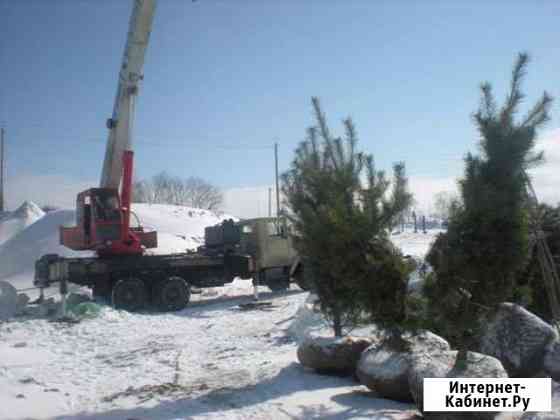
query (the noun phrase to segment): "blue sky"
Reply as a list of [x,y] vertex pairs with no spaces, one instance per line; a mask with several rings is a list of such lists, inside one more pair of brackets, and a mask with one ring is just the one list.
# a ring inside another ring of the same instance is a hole
[[[480,81],[490,80],[499,99],[503,98],[514,58],[519,51],[528,51],[533,56],[525,86],[530,104],[546,89],[555,97],[560,97],[560,50],[558,26],[560,3],[553,1],[488,1],[248,0],[159,0],[144,71],[145,77],[137,108],[135,145],[137,176],[146,177],[163,170],[178,176],[200,176],[226,189],[267,185],[273,182],[273,142],[280,143],[280,170],[287,168],[306,127],[312,123],[310,96],[320,96],[333,130],[341,132],[341,118],[351,115],[357,125],[361,148],[374,154],[378,167],[388,170],[393,161],[405,160],[410,177],[449,178],[461,174],[461,157],[476,146],[477,134],[469,117],[478,105]],[[111,113],[132,3],[122,0],[0,0],[0,75],[0,121],[7,127],[9,180],[27,176],[56,176],[71,184],[98,182],[107,134],[104,122]],[[555,102],[549,129],[560,127],[559,107]]]

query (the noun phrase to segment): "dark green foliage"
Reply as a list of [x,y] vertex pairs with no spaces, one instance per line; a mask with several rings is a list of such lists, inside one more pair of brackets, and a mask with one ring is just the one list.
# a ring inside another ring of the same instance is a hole
[[513,298],[517,275],[525,267],[529,254],[528,218],[526,194],[526,169],[542,161],[542,155],[533,153],[537,130],[547,120],[551,99],[546,93],[520,122],[516,122],[515,117],[523,96],[519,88],[528,60],[527,55],[521,53],[514,67],[510,91],[503,106],[498,110],[489,83],[481,85],[482,97],[480,110],[473,116],[481,137],[479,155],[468,154],[465,160],[465,176],[459,183],[461,195],[461,205],[455,208],[451,217],[447,233],[438,238],[427,258],[434,270],[427,282],[425,291],[430,301],[431,318],[438,326],[438,331],[459,345],[469,346],[479,327],[478,322],[484,312],[498,303]]
[[387,196],[390,183],[383,172],[375,169],[372,156],[356,151],[357,137],[352,119],[344,119],[345,133],[344,139],[332,137],[316,97],[312,101],[318,125],[307,129],[307,139],[300,144],[290,170],[283,174],[283,189],[292,222],[297,233],[295,244],[305,263],[307,272],[319,299],[322,310],[333,325],[335,335],[341,335],[344,327],[350,327],[366,317],[373,317],[385,322],[398,322],[405,317],[404,303],[409,266],[403,262],[402,256],[391,244],[388,237],[388,231],[394,224],[398,215],[411,204],[412,196],[408,191],[404,163],[394,165],[394,180],[391,193]]

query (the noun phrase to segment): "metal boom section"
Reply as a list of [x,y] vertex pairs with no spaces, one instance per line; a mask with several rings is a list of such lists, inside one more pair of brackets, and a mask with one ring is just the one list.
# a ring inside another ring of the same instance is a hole
[[107,122],[109,134],[100,182],[100,188],[118,188],[122,177],[123,169],[122,158],[125,150],[131,150],[132,144],[131,140],[134,115],[135,98],[138,92],[138,86],[143,77],[142,72],[146,49],[149,41],[155,9],[155,0],[134,0],[132,13],[129,25],[129,29],[119,76],[118,85],[112,116]]

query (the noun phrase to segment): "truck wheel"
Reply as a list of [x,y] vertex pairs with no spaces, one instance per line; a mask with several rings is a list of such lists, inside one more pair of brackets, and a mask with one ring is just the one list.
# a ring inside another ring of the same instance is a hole
[[306,269],[304,264],[299,264],[299,265],[293,275],[293,277],[296,283],[302,290],[307,291],[311,291],[314,287],[309,269]]
[[296,283],[303,291],[307,291],[311,288],[309,282],[305,277],[303,268],[302,267],[298,269],[294,275],[294,278]]
[[180,277],[176,276],[173,276],[156,283],[153,290],[153,302],[158,309],[162,311],[176,311],[184,309],[187,305],[190,299],[190,289],[186,281]]
[[284,291],[288,289],[289,287],[289,280],[287,279],[283,280],[276,278],[271,281],[267,281],[267,286],[271,291],[275,292]]
[[144,283],[142,280],[135,278],[129,278],[118,280],[114,286],[112,292],[112,304],[114,308],[130,311],[137,311],[143,309],[146,304],[146,288]]
[[265,284],[271,291],[275,292],[284,291],[288,289],[290,285],[289,279],[289,275],[273,275],[270,273],[265,273]]
[[261,284],[264,283],[272,292],[284,291],[289,288],[289,275],[284,268],[270,268],[272,269],[261,270],[259,274]]
[[92,287],[92,294],[94,299],[107,302],[107,303],[111,301],[112,295],[112,291],[110,282],[104,280],[102,281],[96,281]]

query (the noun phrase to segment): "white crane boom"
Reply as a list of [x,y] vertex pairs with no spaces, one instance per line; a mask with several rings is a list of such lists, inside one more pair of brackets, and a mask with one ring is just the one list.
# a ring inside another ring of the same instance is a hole
[[122,177],[122,158],[124,150],[131,150],[131,139],[133,123],[135,97],[138,92],[139,81],[143,79],[142,70],[147,46],[152,26],[156,0],[134,0],[133,7],[125,49],[119,76],[118,87],[112,117],[107,122],[109,133],[100,183],[100,188],[118,188]]

